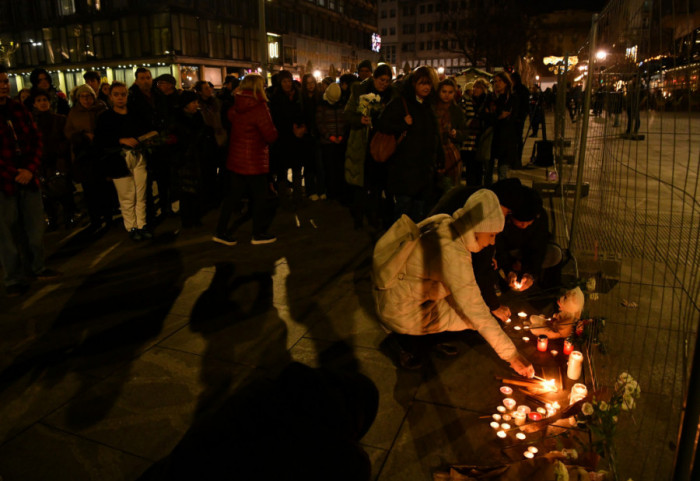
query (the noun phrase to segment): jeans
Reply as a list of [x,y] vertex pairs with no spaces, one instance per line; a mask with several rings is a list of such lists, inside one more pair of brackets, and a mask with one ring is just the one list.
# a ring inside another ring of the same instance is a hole
[[141,157],[129,176],[115,179],[113,181],[115,187],[118,195],[125,229],[130,232],[133,229],[143,229],[146,224],[146,192],[147,174],[145,160],[143,156]]
[[45,227],[44,216],[41,193],[37,190],[27,187],[22,187],[13,197],[0,192],[0,259],[4,272],[4,282],[7,287],[25,282],[28,275],[40,273],[44,268],[43,236]]

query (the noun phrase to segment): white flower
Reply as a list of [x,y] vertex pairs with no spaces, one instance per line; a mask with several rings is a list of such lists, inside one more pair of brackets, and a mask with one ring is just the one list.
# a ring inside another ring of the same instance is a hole
[[618,380],[622,383],[625,383],[630,381],[634,381],[634,379],[629,373],[625,372],[623,372],[618,376]]
[[589,299],[593,301],[600,299],[598,293],[592,293],[590,294],[589,295]]
[[606,411],[609,409],[609,405],[605,401],[601,401],[598,406],[601,411]]
[[637,381],[632,380],[627,383],[624,388],[625,390],[625,394],[629,394],[635,397],[639,396],[641,392],[641,390],[637,382]]
[[590,277],[586,282],[586,289],[590,292],[594,292],[596,287],[596,281],[594,277]]
[[585,402],[582,406],[582,413],[587,416],[589,416],[593,414],[594,413],[594,409],[591,403]]
[[629,394],[624,394],[623,397],[622,409],[626,411],[629,411],[635,408],[635,401],[633,396]]
[[613,416],[612,420],[615,425],[618,421],[618,416]]
[[579,459],[578,458],[578,454],[576,449],[563,449],[562,452],[566,455],[568,459],[573,460]]

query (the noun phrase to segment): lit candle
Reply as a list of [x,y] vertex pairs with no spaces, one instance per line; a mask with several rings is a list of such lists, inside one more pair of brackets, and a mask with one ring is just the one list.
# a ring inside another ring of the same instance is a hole
[[505,320],[505,323],[508,324],[512,322],[511,318],[509,318]]
[[501,419],[501,415],[499,414],[493,414],[492,417],[495,421],[500,421]]
[[498,406],[497,409],[500,413],[505,413],[507,411],[505,407],[503,406]]
[[504,422],[505,421],[509,421],[511,420],[511,416],[507,414],[504,414],[502,418]]
[[542,414],[538,412],[533,412],[535,411],[528,413],[528,416],[529,420],[534,421],[538,421],[542,419]]
[[516,434],[516,438],[520,440],[522,440],[526,439],[526,435],[524,433],[520,432],[519,432],[517,433]]
[[513,413],[513,416],[514,422],[516,426],[520,426],[524,424],[526,420],[526,414],[523,412],[517,411]]
[[532,411],[531,410],[530,407],[525,405],[520,405],[517,407],[517,411],[522,413],[527,414]]
[[543,352],[547,351],[548,343],[548,339],[546,335],[539,335],[538,338],[537,347],[538,351]]
[[518,331],[521,330],[521,327],[516,325],[515,327],[514,325],[514,330]]
[[553,408],[556,410],[560,409],[561,407],[561,405],[556,401],[555,400],[552,404]]
[[494,429],[498,430],[500,426],[501,425],[497,422],[494,421],[490,423],[490,426]]
[[511,428],[510,424],[506,423],[503,423],[500,425],[501,429],[505,430],[509,430]]
[[573,349],[574,348],[573,343],[568,340],[565,340],[563,346],[563,351],[564,355],[569,355],[572,353]]
[[537,448],[534,446],[529,446],[528,449],[528,451],[534,454],[536,454],[538,452],[538,448]]
[[569,356],[567,373],[567,377],[573,380],[577,380],[581,375],[583,360],[583,354],[578,351],[573,351]]
[[528,451],[526,451],[522,454],[527,458],[530,459],[534,458],[534,454]]
[[508,396],[509,396],[513,393],[513,389],[511,387],[507,386],[504,386],[500,387],[500,392],[505,395]]
[[510,398],[504,398],[502,402],[503,402],[503,404],[509,411],[513,409],[515,407],[516,403],[516,402],[514,399]]
[[523,339],[522,340],[526,342],[529,342],[530,338],[525,336],[521,338]]
[[505,431],[500,430],[498,431],[497,432],[497,436],[500,438],[506,438],[507,435]]
[[521,311],[521,312],[518,313],[518,316],[521,318],[526,318],[527,316],[527,314],[526,313]]
[[552,356],[556,357],[558,353],[558,351],[556,350],[552,350],[549,352],[553,355]]
[[546,403],[545,407],[546,407],[547,418],[553,416],[556,412],[556,408],[550,403]]
[[572,386],[570,396],[570,405],[580,400],[585,398],[587,394],[587,387],[583,384],[577,383]]
[[536,411],[542,415],[545,415],[547,413],[546,409],[542,407],[538,407]]
[[528,330],[530,329],[530,326],[526,325],[525,326],[524,324],[523,329]]

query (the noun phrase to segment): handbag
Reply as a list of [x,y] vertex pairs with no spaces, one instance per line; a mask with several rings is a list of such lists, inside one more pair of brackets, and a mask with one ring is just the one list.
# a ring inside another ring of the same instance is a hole
[[[408,131],[403,131],[397,140],[394,134],[380,132],[376,132],[370,143],[370,154],[375,161],[382,163],[387,161],[395,152],[397,147],[405,137]],[[405,99],[402,97],[403,102],[406,115],[409,115]]]

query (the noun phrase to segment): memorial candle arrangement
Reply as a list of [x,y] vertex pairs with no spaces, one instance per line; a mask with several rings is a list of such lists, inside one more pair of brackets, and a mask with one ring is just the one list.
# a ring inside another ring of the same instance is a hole
[[583,354],[579,351],[573,351],[569,356],[567,372],[567,377],[572,380],[578,380],[581,376],[583,360]]

